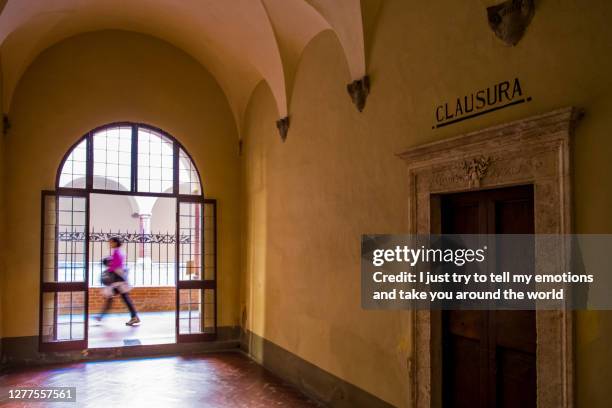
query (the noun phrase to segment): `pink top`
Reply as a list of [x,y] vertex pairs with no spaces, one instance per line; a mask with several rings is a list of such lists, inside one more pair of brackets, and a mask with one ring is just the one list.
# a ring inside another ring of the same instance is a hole
[[114,248],[111,255],[111,261],[108,267],[109,271],[117,271],[118,269],[125,270],[125,256],[119,248]]

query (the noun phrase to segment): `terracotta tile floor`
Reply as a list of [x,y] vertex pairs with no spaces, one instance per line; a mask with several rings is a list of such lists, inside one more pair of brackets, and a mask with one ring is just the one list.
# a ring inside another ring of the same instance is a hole
[[125,324],[130,318],[129,313],[110,314],[106,316],[100,323],[93,318],[98,315],[90,316],[89,322],[88,343],[89,348],[116,347],[136,345],[166,344],[175,342],[175,312],[145,312],[138,314],[142,322],[139,326],[126,326]]
[[1,387],[50,386],[73,386],[77,388],[76,403],[52,403],[9,404],[1,399],[6,397],[5,391],[0,397],[0,406],[5,407],[122,407],[170,408],[209,407],[255,408],[264,407],[314,407],[319,406],[305,397],[299,391],[283,383],[256,363],[239,353],[218,353],[207,355],[184,357],[167,357],[79,363],[16,370],[0,377]]

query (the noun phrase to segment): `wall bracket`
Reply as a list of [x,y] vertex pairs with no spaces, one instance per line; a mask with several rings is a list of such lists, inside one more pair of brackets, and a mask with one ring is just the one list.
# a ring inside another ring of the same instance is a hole
[[370,80],[368,75],[365,75],[363,78],[356,80],[351,83],[347,85],[347,90],[350,96],[352,101],[360,112],[364,110],[366,103],[367,98],[370,92]]
[[3,114],[2,123],[2,131],[3,135],[7,135],[11,127],[11,124],[9,118],[7,114]]
[[287,115],[286,117],[279,119],[276,123],[276,125],[279,131],[279,133],[283,142],[286,140],[289,128],[290,123],[289,118]]
[[514,46],[520,41],[523,36],[535,13],[535,9],[534,0],[507,0],[500,4],[493,6],[487,8],[487,16],[490,28],[492,29],[496,36],[509,46]]

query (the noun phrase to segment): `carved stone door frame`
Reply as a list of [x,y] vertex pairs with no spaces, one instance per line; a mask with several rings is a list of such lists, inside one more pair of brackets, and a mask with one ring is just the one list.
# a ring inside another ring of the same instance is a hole
[[[409,199],[409,231],[415,235],[440,232],[440,217],[439,194],[533,184],[534,190],[535,234],[570,234],[572,229],[571,192],[571,149],[573,130],[580,113],[574,108],[564,108],[544,114],[412,148],[398,155],[408,165],[410,194]],[[572,408],[573,404],[572,312],[563,310],[536,311],[537,351],[536,361],[537,379],[537,407],[542,408]],[[440,312],[432,311],[411,311],[413,345],[410,375],[413,388],[411,406],[418,408],[441,407],[441,378],[442,368]],[[545,257],[537,256],[536,270],[551,267],[549,259],[547,265],[543,265]],[[562,267],[568,264],[569,258],[564,256],[552,267]]]

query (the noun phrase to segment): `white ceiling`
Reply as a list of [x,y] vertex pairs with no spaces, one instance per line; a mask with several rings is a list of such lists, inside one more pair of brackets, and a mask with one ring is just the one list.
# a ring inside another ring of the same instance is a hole
[[169,42],[193,56],[214,75],[226,94],[238,124],[242,124],[243,116],[253,90],[260,81],[266,80],[276,101],[280,118],[286,116],[295,73],[302,52],[311,39],[322,31],[329,30],[335,32],[344,51],[351,75],[347,82],[362,78],[366,74],[362,10],[362,0],[7,0],[0,0],[0,54],[3,78],[3,106],[8,107],[20,77],[36,57],[47,48],[64,39],[81,33],[106,29],[121,29],[151,35]]

